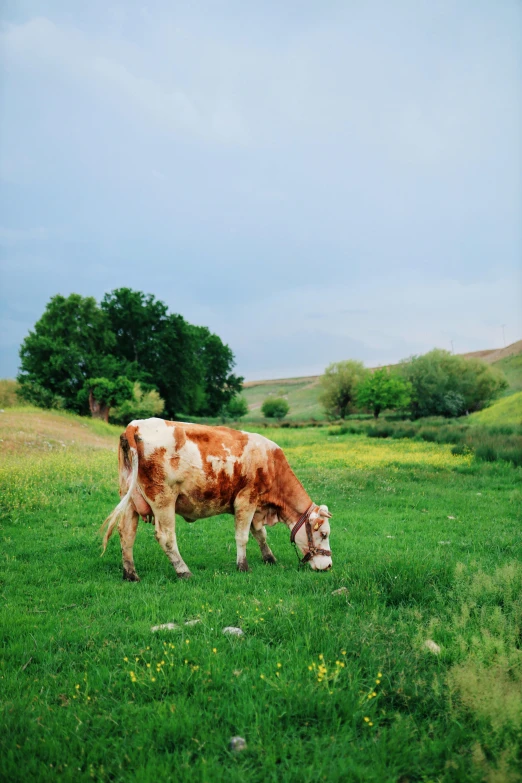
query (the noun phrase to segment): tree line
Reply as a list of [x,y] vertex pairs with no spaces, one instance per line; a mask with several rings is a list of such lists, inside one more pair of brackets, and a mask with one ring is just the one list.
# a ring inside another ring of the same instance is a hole
[[479,410],[486,406],[502,392],[508,385],[503,373],[480,360],[454,355],[445,350],[435,349],[423,355],[409,357],[392,368],[366,369],[361,361],[349,360],[329,365],[320,380],[322,389],[320,400],[330,418],[344,418],[353,412],[370,411],[377,419],[382,411],[406,411],[415,419],[428,416],[456,417]]
[[51,298],[43,314],[23,342],[20,351],[21,366],[18,378],[22,399],[42,407],[61,408],[106,419],[126,420],[161,414],[174,419],[180,413],[197,416],[219,416],[242,389],[243,378],[233,373],[235,361],[231,348],[206,327],[192,325],[179,314],[170,313],[164,303],[153,296],[127,288],[119,288],[105,295],[99,304],[91,297],[57,295]]

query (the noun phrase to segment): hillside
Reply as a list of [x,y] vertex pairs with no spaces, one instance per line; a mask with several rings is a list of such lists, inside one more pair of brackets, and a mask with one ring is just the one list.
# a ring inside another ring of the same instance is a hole
[[[306,376],[304,377],[246,382],[243,388],[243,393],[249,405],[249,412],[242,421],[254,421],[262,418],[261,406],[265,398],[271,395],[286,397],[290,406],[290,413],[286,418],[290,420],[311,419],[320,420],[326,418],[319,401],[320,389],[319,376]],[[493,349],[459,354],[466,358],[477,358],[502,370],[506,375],[510,388],[505,392],[504,397],[522,390],[522,339],[504,348]]]
[[509,425],[522,425],[522,392],[519,391],[509,396],[499,399],[489,407],[481,411],[472,414],[469,418],[472,423],[488,426]]
[[62,452],[98,449],[107,449],[117,452],[118,438],[122,430],[121,426],[110,425],[98,420],[63,412],[44,410],[28,406],[6,409],[0,413],[0,429],[2,437],[2,452],[4,456],[8,453],[22,455],[38,452]]

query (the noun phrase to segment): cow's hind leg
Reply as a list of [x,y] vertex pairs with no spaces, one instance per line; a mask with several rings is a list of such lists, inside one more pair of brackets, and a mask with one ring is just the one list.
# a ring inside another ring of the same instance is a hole
[[135,568],[133,556],[133,547],[137,530],[139,518],[138,514],[130,502],[119,522],[118,527],[122,552],[123,566],[123,579],[130,581],[140,581]]
[[171,562],[179,578],[187,578],[192,575],[188,567],[183,560],[178,550],[175,527],[175,505],[170,505],[166,507],[158,510],[154,509],[155,524],[156,530],[155,537]]
[[276,559],[267,543],[267,536],[265,527],[263,526],[257,530],[252,524],[251,532],[258,543],[260,548],[262,557],[265,563],[276,564]]

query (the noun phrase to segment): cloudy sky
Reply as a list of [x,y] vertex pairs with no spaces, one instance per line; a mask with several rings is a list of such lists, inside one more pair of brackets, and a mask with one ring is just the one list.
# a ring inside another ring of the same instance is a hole
[[76,292],[97,297],[121,285],[152,293],[194,323],[207,325],[229,343],[237,358],[237,369],[249,379],[317,373],[332,361],[358,357],[371,366],[453,343],[456,352],[496,347],[508,342],[522,338],[522,6],[518,0],[283,0],[252,3],[236,0],[72,3],[68,0],[4,0],[0,41],[2,76],[0,86],[0,247],[1,269],[0,378],[17,374],[19,344],[54,294]]

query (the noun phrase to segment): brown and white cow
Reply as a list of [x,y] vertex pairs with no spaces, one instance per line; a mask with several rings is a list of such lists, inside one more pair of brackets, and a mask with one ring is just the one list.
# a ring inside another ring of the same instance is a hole
[[328,507],[315,505],[291,469],[281,449],[275,443],[260,435],[218,427],[167,421],[157,418],[132,421],[120,438],[119,459],[120,502],[105,522],[104,551],[108,540],[117,524],[122,548],[124,580],[139,581],[133,558],[133,548],[139,517],[154,517],[157,539],[180,577],[187,577],[191,575],[178,550],[175,528],[175,512],[189,521],[225,513],[234,514],[238,570],[247,571],[246,547],[250,530],[256,539],[265,563],[276,563],[275,558],[267,543],[265,526],[281,521],[288,526],[297,545],[312,569],[322,571],[331,568],[332,562],[329,546],[329,514]]

